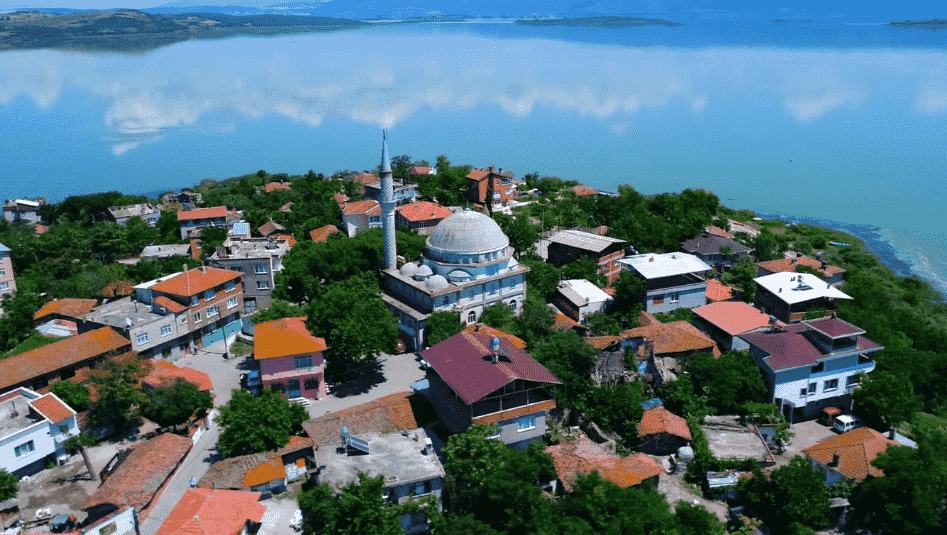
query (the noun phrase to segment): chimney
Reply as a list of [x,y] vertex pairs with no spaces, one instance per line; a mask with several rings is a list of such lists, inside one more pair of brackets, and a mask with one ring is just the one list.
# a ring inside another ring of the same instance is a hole
[[890,440],[894,440],[895,438],[895,432],[894,428],[891,428],[888,433],[888,437]]
[[838,453],[837,452],[833,454],[832,460],[829,464],[829,466],[836,467],[839,465],[840,457]]
[[494,172],[494,168],[492,165],[488,167],[488,171],[489,173],[493,173]]

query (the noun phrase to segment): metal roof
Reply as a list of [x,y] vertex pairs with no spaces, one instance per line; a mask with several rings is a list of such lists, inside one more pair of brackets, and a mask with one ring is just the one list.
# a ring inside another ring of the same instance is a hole
[[780,299],[789,304],[793,304],[821,298],[852,299],[851,297],[830,285],[815,275],[809,274],[799,274],[792,272],[781,272],[753,279],[759,287],[764,288]]
[[676,253],[652,254],[642,254],[623,258],[619,262],[632,268],[647,279],[654,279],[691,273],[710,271],[713,268],[695,256],[687,253],[675,252]]
[[579,306],[592,303],[606,302],[612,300],[609,295],[592,283],[585,279],[571,279],[563,282],[558,291],[568,298],[574,303]]
[[239,235],[246,235],[250,233],[250,224],[247,222],[241,222],[234,223],[233,227],[232,234]]
[[7,253],[11,252],[11,249],[10,249],[6,246],[4,244],[0,243],[0,253]]
[[550,243],[558,243],[564,245],[591,251],[600,252],[612,245],[626,243],[624,240],[598,235],[576,230],[565,230],[556,234],[549,238]]

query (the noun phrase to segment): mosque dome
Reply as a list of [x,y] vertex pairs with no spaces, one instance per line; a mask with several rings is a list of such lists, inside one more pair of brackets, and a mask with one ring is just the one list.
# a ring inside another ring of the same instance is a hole
[[448,287],[448,282],[443,276],[439,275],[434,275],[429,277],[428,277],[425,283],[426,286],[429,290],[436,291],[444,289]]
[[471,274],[463,270],[457,269],[449,272],[447,276],[450,281],[455,282],[463,282],[471,280]]
[[437,225],[433,233],[427,240],[427,247],[438,253],[454,255],[477,255],[501,250],[509,245],[509,240],[495,221],[488,216],[477,212],[466,209],[448,216]]
[[433,272],[429,266],[425,265],[421,265],[414,274],[414,278],[418,280],[423,280],[433,274]]
[[418,265],[412,262],[410,262],[403,265],[400,269],[400,274],[406,277],[410,277],[414,276],[418,269]]

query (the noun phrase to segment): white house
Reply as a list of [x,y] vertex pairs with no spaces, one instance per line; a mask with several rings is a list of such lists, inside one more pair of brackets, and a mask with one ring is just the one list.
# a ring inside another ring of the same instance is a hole
[[604,312],[612,299],[608,294],[586,279],[572,279],[560,282],[558,289],[553,298],[554,304],[567,316],[581,324],[586,324],[586,316],[590,314]]
[[666,313],[679,308],[695,308],[706,304],[706,295],[707,281],[704,274],[712,270],[710,266],[695,256],[687,253],[676,252],[661,254],[642,254],[626,257],[620,260],[624,270],[630,271],[645,280],[647,291],[645,301],[645,308],[648,313]]
[[0,469],[19,475],[28,475],[42,470],[49,458],[63,463],[69,456],[63,443],[69,438],[80,433],[76,418],[76,412],[53,393],[42,395],[26,388],[21,387],[0,396]]
[[836,309],[835,302],[839,299],[851,299],[851,297],[834,287],[829,283],[812,274],[805,274],[788,271],[775,273],[754,279],[758,289],[756,293],[755,306],[785,322],[799,321],[805,318],[809,310],[820,310],[829,315]]

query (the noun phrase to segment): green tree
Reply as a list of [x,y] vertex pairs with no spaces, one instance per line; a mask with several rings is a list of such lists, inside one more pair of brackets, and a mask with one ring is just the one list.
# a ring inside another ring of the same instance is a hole
[[251,318],[254,324],[286,318],[304,316],[306,312],[304,307],[294,306],[284,300],[276,299],[267,307],[256,312]]
[[52,386],[52,392],[78,413],[88,410],[90,404],[89,391],[85,386],[68,381],[59,381]]
[[363,473],[358,473],[358,481],[354,481],[342,488],[339,496],[326,484],[321,484],[300,494],[298,500],[299,505],[304,514],[305,521],[302,530],[304,535],[399,535],[403,533],[399,523],[400,515],[408,510],[403,506],[391,506],[386,504],[383,498],[384,476],[372,478]]
[[780,251],[780,242],[776,235],[771,232],[768,228],[764,227],[760,232],[753,240],[752,245],[757,261],[764,261],[773,260],[779,257]]
[[694,505],[686,501],[681,501],[676,505],[675,514],[675,519],[677,523],[677,531],[678,535],[724,535],[725,531],[724,525],[716,516],[701,505]]
[[921,404],[913,389],[912,381],[908,378],[896,375],[888,370],[878,370],[868,375],[862,375],[861,386],[852,393],[853,403],[853,410],[870,426],[880,429],[896,426],[903,422],[910,421],[914,412],[921,408]]
[[545,262],[537,255],[521,255],[520,262],[530,268],[526,278],[527,286],[530,290],[534,290],[545,298],[547,298],[555,292],[561,279],[560,270],[551,264]]
[[720,281],[737,288],[741,291],[744,302],[753,303],[755,298],[756,284],[754,280],[757,275],[757,269],[751,260],[745,259],[734,264],[729,272],[723,274]]
[[574,482],[572,493],[562,500],[557,509],[559,515],[552,521],[558,524],[556,533],[566,534],[577,533],[590,535],[603,533],[629,535],[644,535],[657,534],[670,535],[675,533],[675,519],[667,502],[662,495],[652,488],[622,488],[601,478],[596,471],[590,474],[578,476]]
[[555,331],[542,341],[535,345],[531,352],[532,357],[552,372],[563,384],[558,387],[557,402],[562,407],[582,410],[586,409],[585,399],[593,385],[590,374],[593,367],[599,356],[599,352],[573,331]]
[[761,402],[766,398],[767,390],[761,371],[750,354],[745,351],[730,351],[715,359],[712,355],[705,353],[693,355],[685,364],[685,369],[690,373],[696,395],[706,395],[708,404],[718,414],[734,414],[740,412],[747,402]]
[[554,322],[554,314],[552,310],[538,293],[528,289],[522,312],[513,321],[513,334],[524,340],[528,347],[532,347],[550,333],[550,328]]
[[308,414],[302,406],[290,402],[274,389],[265,389],[257,398],[245,390],[234,390],[232,399],[220,409],[220,416],[215,420],[223,429],[219,437],[218,446],[223,457],[227,458],[240,455],[263,452],[285,446],[291,436],[300,430],[302,422],[308,419]]
[[430,346],[436,345],[460,332],[463,327],[460,322],[458,313],[447,311],[433,312],[428,319],[427,336],[426,342]]
[[130,359],[122,361],[108,360],[104,368],[104,373],[93,375],[92,382],[97,391],[98,399],[90,406],[90,419],[97,425],[102,425],[117,430],[125,429],[128,425],[140,417],[139,408],[145,400],[145,394],[139,385],[146,373],[143,362],[137,355]]
[[618,335],[621,331],[621,326],[615,318],[604,313],[592,313],[584,316],[590,331],[593,336],[612,335]]
[[[0,503],[16,496],[19,489],[17,477],[11,474],[4,469],[0,469]],[[5,529],[6,527],[1,518],[0,519],[0,529]]]
[[522,214],[515,217],[500,213],[492,215],[503,231],[508,237],[510,241],[510,245],[518,257],[533,252],[533,245],[539,240],[539,226],[530,223],[527,216]]
[[585,279],[600,286],[604,285],[604,277],[599,274],[600,265],[591,257],[587,256],[583,256],[578,260],[562,266],[561,271],[562,275],[567,279]]
[[808,459],[801,457],[794,457],[788,464],[773,471],[768,480],[759,469],[754,471],[754,476],[745,486],[746,496],[754,512],[761,516],[771,528],[776,528],[797,522],[809,527],[820,528],[826,526],[830,500],[828,491],[824,483],[824,473],[812,467]]
[[18,273],[17,281],[20,286],[16,292],[4,294],[0,299],[0,308],[5,312],[0,317],[0,352],[9,350],[28,338],[34,331],[33,314],[42,306],[44,299],[29,289],[22,281],[22,274]]
[[614,285],[615,293],[613,301],[607,312],[629,323],[628,328],[637,326],[637,317],[644,308],[644,302],[646,291],[646,284],[644,280],[628,271],[622,271]]
[[184,423],[196,412],[209,410],[213,405],[212,395],[208,392],[202,392],[193,384],[179,378],[170,385],[160,387],[147,392],[145,401],[142,407],[142,415],[162,427],[175,426]]
[[502,303],[499,303],[486,307],[480,315],[479,322],[500,330],[509,331],[513,320],[513,314],[508,305]]

